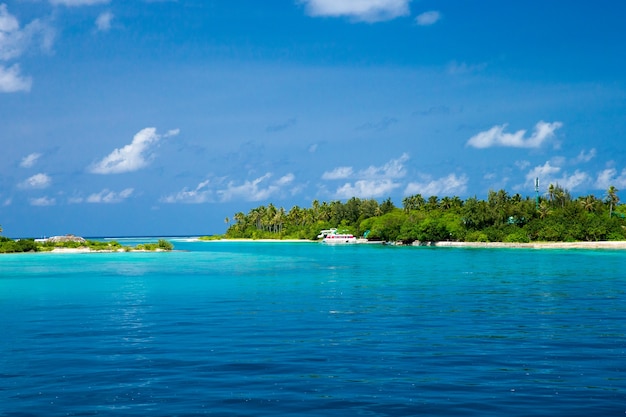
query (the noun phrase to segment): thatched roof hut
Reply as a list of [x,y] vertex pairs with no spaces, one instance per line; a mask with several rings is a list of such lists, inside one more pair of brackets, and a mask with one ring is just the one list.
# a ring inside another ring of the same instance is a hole
[[72,234],[68,234],[64,236],[54,236],[47,239],[47,241],[55,243],[68,242],[73,242],[86,243],[86,240],[83,238]]

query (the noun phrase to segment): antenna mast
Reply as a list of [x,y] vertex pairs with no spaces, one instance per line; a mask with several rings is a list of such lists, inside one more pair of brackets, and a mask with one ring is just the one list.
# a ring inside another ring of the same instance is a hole
[[538,211],[539,205],[539,178],[537,177],[535,181],[536,202],[536,208]]

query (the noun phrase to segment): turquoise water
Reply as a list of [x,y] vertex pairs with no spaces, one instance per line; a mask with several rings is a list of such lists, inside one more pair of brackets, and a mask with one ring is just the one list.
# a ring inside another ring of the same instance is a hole
[[0,256],[0,416],[187,416],[208,414],[218,416],[411,416],[415,415],[466,416],[606,416],[626,414],[626,252],[614,251],[429,248],[365,246],[332,247],[311,243],[173,242],[180,251],[168,253],[25,254]]

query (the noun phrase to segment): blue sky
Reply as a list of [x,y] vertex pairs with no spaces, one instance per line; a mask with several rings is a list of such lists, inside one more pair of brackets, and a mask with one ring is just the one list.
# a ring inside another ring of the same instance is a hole
[[534,196],[534,179],[539,176],[542,193],[552,182],[566,187],[574,196],[592,194],[602,198],[609,184],[626,191],[626,2],[541,1],[509,2],[486,0],[479,3],[441,0],[189,0],[169,1],[147,0],[0,0],[0,222],[6,235],[35,237],[71,233],[87,236],[212,234],[225,231],[224,217],[270,202],[284,207],[357,197],[393,200],[399,206],[403,197],[413,194],[486,198],[489,189]]

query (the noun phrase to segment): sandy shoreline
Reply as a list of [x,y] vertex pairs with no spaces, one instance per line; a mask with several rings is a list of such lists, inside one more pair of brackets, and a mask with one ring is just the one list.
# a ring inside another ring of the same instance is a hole
[[440,247],[459,247],[482,248],[519,248],[542,249],[619,249],[623,250],[626,249],[626,241],[597,241],[595,242],[543,242],[521,243],[489,242],[438,242],[433,246]]
[[[626,250],[626,241],[606,241],[584,242],[543,242],[521,243],[493,242],[463,242],[444,241],[440,242],[429,242],[422,244],[416,243],[407,246],[455,247],[460,248],[515,248],[538,249],[615,249]],[[319,241],[296,239],[287,239],[283,240],[275,239],[217,239],[215,240],[208,240],[205,242],[248,242],[271,243],[319,243]]]
[[[398,246],[415,246],[451,248],[510,248],[533,249],[594,249],[617,250],[626,250],[626,241],[608,241],[586,242],[544,242],[522,243],[490,242],[462,242],[445,241],[441,242],[428,242],[420,243],[416,242],[411,245],[404,245],[398,244]],[[233,243],[249,242],[256,243],[318,243],[320,241],[296,239],[287,239],[283,240],[273,239],[230,239],[202,240],[193,238],[188,241],[208,242]],[[75,253],[99,253],[132,252],[163,252],[159,249],[153,251],[133,249],[129,250],[94,250],[85,247],[83,248],[55,248],[51,251],[41,252],[39,253]],[[381,243],[379,242],[369,242],[372,243]]]
[[128,252],[164,252],[164,250],[160,249],[153,250],[135,249],[126,250],[122,249],[116,250],[95,250],[84,247],[80,248],[55,248],[50,251],[43,251],[39,253],[105,253]]

